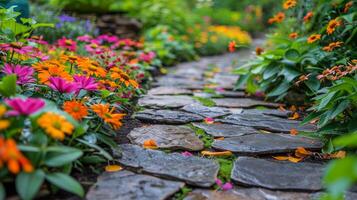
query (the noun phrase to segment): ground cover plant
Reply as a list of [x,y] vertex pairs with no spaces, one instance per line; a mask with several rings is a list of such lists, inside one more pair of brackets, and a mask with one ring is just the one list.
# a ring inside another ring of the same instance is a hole
[[302,123],[316,123],[319,129],[315,134],[325,139],[327,145],[326,152],[333,152],[348,146],[349,152],[347,158],[333,162],[327,171],[325,182],[330,193],[325,199],[341,199],[344,190],[351,186],[356,179],[343,173],[344,169],[351,168],[356,166],[352,142],[350,142],[354,137],[356,129],[356,103],[357,87],[356,36],[357,31],[356,26],[356,1],[302,1],[289,0],[283,1],[281,10],[267,21],[274,26],[269,37],[266,49],[256,48],[257,59],[237,68],[235,72],[241,76],[237,83],[237,87],[246,84],[248,92],[254,93],[259,90],[264,92],[268,98],[295,104],[308,105],[310,113]]
[[11,8],[7,9],[0,9],[2,25],[0,29],[2,35],[0,45],[1,56],[0,109],[1,120],[0,149],[1,160],[0,179],[0,198],[6,197],[5,185],[15,185],[16,191],[22,199],[32,199],[37,193],[43,184],[53,186],[48,188],[54,191],[59,188],[80,196],[84,196],[84,191],[80,184],[71,176],[71,170],[79,170],[85,165],[103,163],[112,160],[109,150],[116,145],[114,141],[115,131],[122,126],[122,120],[131,104],[130,100],[142,92],[141,84],[147,77],[147,71],[155,61],[155,53],[144,51],[142,43],[127,39],[120,39],[116,36],[102,35],[95,37],[83,35],[71,40],[64,36],[51,44],[39,36],[30,35],[37,27],[52,26],[48,24],[40,24],[30,19],[21,19],[25,25],[16,22],[16,18],[19,14]]

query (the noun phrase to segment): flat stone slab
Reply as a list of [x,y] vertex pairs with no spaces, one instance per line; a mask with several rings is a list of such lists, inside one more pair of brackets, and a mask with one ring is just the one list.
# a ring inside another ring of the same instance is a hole
[[243,111],[243,113],[230,115],[221,120],[216,120],[221,122],[226,123],[244,126],[248,126],[253,127],[258,129],[262,129],[275,132],[282,132],[289,133],[291,129],[295,129],[299,131],[314,131],[318,128],[316,126],[312,124],[308,124],[301,126],[300,123],[302,122],[295,120],[290,120],[277,117],[259,114],[244,113]]
[[192,122],[196,122],[204,120],[204,117],[201,116],[196,114],[184,112],[182,111],[164,110],[160,110],[146,109],[135,114],[134,117],[140,120],[145,122],[163,124],[161,123],[168,124],[184,124]]
[[235,162],[233,168],[231,178],[239,184],[250,186],[254,186],[277,190],[315,191],[319,191],[323,189],[321,181],[324,174],[324,165],[316,163],[308,163],[306,162],[294,163],[286,161],[280,161],[261,159],[250,157],[239,157]]
[[286,118],[287,118],[293,113],[290,111],[283,111],[276,109],[266,109],[262,110],[252,109],[245,109],[244,108],[243,113],[252,114],[260,114],[279,117]]
[[323,147],[323,143],[317,139],[313,139],[305,137],[297,136],[293,136],[288,134],[262,133],[252,134],[235,137],[224,138],[224,140],[215,140],[211,147],[221,150],[226,150],[242,155],[259,155],[266,154],[283,153],[294,152],[298,147],[302,147],[306,149],[317,150],[321,149]]
[[158,79],[156,83],[154,83],[154,86],[171,86],[180,88],[193,89],[203,89],[205,84],[206,83],[200,80],[189,79],[186,77],[175,77],[165,76],[158,78]]
[[219,166],[216,161],[200,157],[192,156],[188,156],[188,157],[178,153],[166,153],[158,150],[144,149],[136,145],[124,144],[115,149],[114,150],[114,156],[117,158],[118,162],[125,166],[157,176],[183,181],[190,185],[202,187],[209,187],[213,185],[218,174]]
[[138,105],[142,107],[157,108],[157,109],[164,108],[171,108],[169,109],[179,108],[189,104],[196,103],[197,101],[188,96],[170,96],[166,95],[158,96],[152,95],[148,95],[139,99],[138,104]]
[[218,98],[214,99],[211,99],[217,104],[215,105],[220,107],[235,108],[250,108],[258,106],[262,106],[271,107],[276,108],[274,107],[279,107],[280,104],[262,101],[257,100],[253,99],[245,98]]
[[217,91],[216,94],[226,97],[233,98],[240,98],[245,97],[245,93],[241,91],[235,91],[226,90],[222,91]]
[[91,188],[86,196],[86,199],[91,200],[155,200],[163,200],[169,197],[178,191],[185,185],[183,182],[179,182],[161,179],[147,175],[136,174],[132,172],[123,170],[125,171],[113,172],[110,173],[106,172],[99,177],[97,183],[93,186]]
[[225,116],[231,113],[228,109],[223,108],[219,107],[210,107],[204,106],[200,104],[196,103],[192,104],[190,104],[183,107],[181,110],[199,115],[203,116],[204,117],[208,117],[213,118]]
[[208,134],[214,137],[230,137],[241,136],[251,134],[259,133],[259,131],[253,128],[245,126],[240,126],[228,124],[216,124],[218,123],[213,124],[197,123],[193,123],[193,126],[202,129]]
[[194,131],[186,126],[164,125],[149,125],[151,126],[146,126],[138,128],[133,129],[127,136],[133,144],[137,144],[142,146],[145,140],[151,139],[155,140],[159,148],[162,148],[174,150],[179,150],[198,151],[203,149],[204,145],[202,141],[196,136]]
[[191,95],[192,93],[192,91],[186,89],[173,87],[169,87],[161,86],[163,87],[159,87],[153,88],[148,91],[148,95]]
[[261,188],[235,188],[228,191],[220,191],[200,189],[196,189],[191,192],[188,196],[183,199],[185,200],[276,200],[305,200],[312,199],[313,194],[309,193],[299,192],[274,191]]

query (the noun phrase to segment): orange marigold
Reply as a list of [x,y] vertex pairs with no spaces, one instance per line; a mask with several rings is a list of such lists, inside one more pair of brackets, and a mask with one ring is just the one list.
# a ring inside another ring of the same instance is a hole
[[349,1],[351,2],[346,3],[344,9],[344,11],[342,12],[347,13],[349,10],[353,5],[353,1]]
[[306,22],[310,21],[313,16],[313,12],[308,12],[304,17],[303,19],[305,23]]
[[319,34],[314,34],[310,36],[307,40],[308,43],[310,44],[316,42],[316,41],[321,39],[321,35]]
[[80,69],[86,73],[86,75],[93,75],[99,77],[105,77],[107,72],[106,71],[99,63],[88,58],[82,58],[84,59],[79,59],[77,60],[77,64]]
[[294,39],[296,39],[298,37],[298,33],[294,32],[290,34],[289,33],[289,38]]
[[334,50],[336,48],[342,47],[340,46],[344,43],[339,41],[337,42],[333,42],[328,45],[324,47],[323,48],[324,51],[326,51],[330,52]]
[[330,35],[331,34],[335,31],[337,27],[342,25],[342,22],[340,20],[334,19],[330,21],[328,22],[330,23],[328,23],[326,31],[328,35],[329,34]]
[[285,13],[281,12],[278,13],[267,21],[269,22],[267,23],[271,24],[276,23],[274,22],[278,23],[282,22],[285,18]]
[[237,45],[235,41],[231,41],[231,43],[230,41],[228,47],[229,51],[230,52],[234,52]]
[[114,114],[115,109],[113,106],[110,110],[110,105],[108,104],[95,104],[91,106],[92,110],[100,117],[104,120],[105,124],[106,123],[113,127],[111,128],[117,129],[121,127],[122,125],[121,121],[125,114],[115,113]]
[[88,110],[86,106],[81,102],[79,101],[74,100],[72,101],[68,101],[64,102],[63,107],[64,111],[71,115],[74,119],[78,120],[78,121],[82,119],[88,115]]
[[47,112],[42,115],[37,121],[38,125],[49,135],[53,138],[55,139],[62,140],[65,138],[65,135],[71,135],[74,129],[74,126],[69,122],[68,122],[64,116],[55,113],[49,112]]
[[138,88],[139,86],[139,84],[134,80],[129,77],[129,75],[122,70],[116,67],[112,68],[111,69],[111,78],[116,80],[116,79],[123,83],[127,86],[131,85],[132,86],[135,88]]
[[283,8],[286,9],[286,10],[296,6],[297,3],[296,0],[286,0],[283,4]]
[[29,173],[33,171],[33,167],[29,160],[21,153],[17,147],[15,140],[11,139],[7,139],[7,140],[1,137],[0,138],[0,167],[1,167],[6,163],[9,171],[14,174],[18,174],[22,168],[23,171]]

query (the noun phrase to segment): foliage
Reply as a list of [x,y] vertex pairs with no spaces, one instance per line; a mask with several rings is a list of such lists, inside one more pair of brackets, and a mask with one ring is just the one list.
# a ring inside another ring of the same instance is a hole
[[192,98],[198,101],[203,105],[208,107],[212,107],[216,105],[214,101],[209,98],[199,97],[195,96]]
[[213,141],[214,143],[214,138],[206,133],[203,129],[198,128],[192,125],[189,125],[190,128],[194,130],[196,135],[200,138],[201,141],[203,141],[205,149],[206,148],[211,148]]

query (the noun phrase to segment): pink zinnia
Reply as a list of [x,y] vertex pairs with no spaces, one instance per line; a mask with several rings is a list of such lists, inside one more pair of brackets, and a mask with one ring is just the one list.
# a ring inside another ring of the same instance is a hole
[[77,86],[77,92],[78,92],[82,89],[89,91],[94,91],[98,89],[98,83],[96,83],[94,78],[92,77],[83,76],[75,75],[74,77],[73,75],[74,82]]
[[15,42],[11,43],[8,43],[0,44],[0,50],[3,51],[10,51],[15,52],[19,54],[24,55],[30,53],[33,49],[33,47],[31,46],[24,46],[23,43],[19,42]]
[[58,40],[58,46],[64,48],[65,48],[71,51],[76,51],[77,45],[77,43],[71,39],[68,39],[64,37],[63,38]]
[[23,85],[24,84],[36,82],[35,81],[34,77],[33,79],[34,70],[32,67],[28,66],[24,66],[11,64],[5,63],[3,70],[2,69],[3,73],[4,73],[8,75],[15,74],[17,77],[17,84]]
[[71,93],[77,91],[77,83],[75,83],[67,82],[66,80],[59,77],[51,77],[49,78],[50,84],[49,86],[53,89],[58,91],[62,93]]
[[183,152],[180,154],[186,157],[194,156],[193,155],[193,154],[187,151]]
[[82,36],[78,36],[77,39],[78,41],[87,42],[91,42],[89,41],[93,38],[92,37],[88,35],[84,35]]
[[153,58],[154,59],[156,55],[154,52],[149,52],[147,53],[141,53],[139,57],[139,60],[146,62],[151,62]]
[[31,98],[24,99],[18,98],[15,98],[11,99],[7,99],[6,98],[5,103],[13,109],[9,111],[6,114],[10,116],[16,116],[23,115],[27,116],[32,114],[38,111],[45,106],[45,102],[41,99]]

